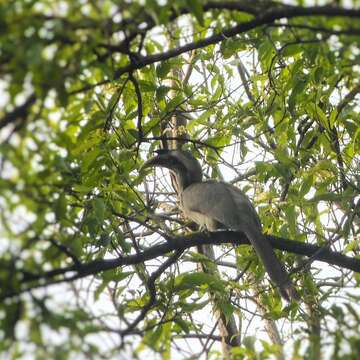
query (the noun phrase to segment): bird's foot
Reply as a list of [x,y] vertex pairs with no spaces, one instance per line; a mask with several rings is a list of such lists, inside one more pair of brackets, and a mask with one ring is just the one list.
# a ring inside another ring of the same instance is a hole
[[212,233],[205,227],[207,226],[201,225],[203,226],[199,226],[199,231],[205,235],[208,236]]

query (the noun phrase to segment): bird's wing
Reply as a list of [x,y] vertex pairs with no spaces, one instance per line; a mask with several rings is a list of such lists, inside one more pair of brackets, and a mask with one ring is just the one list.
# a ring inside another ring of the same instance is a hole
[[182,203],[185,215],[202,225],[205,223],[210,231],[215,229],[214,223],[220,223],[226,228],[232,230],[241,231],[245,233],[264,265],[270,277],[278,287],[280,292],[284,298],[288,300],[291,298],[298,299],[298,295],[289,278],[283,266],[276,256],[272,247],[262,234],[261,225],[260,221],[255,209],[248,198],[238,189],[230,184],[220,182],[208,181],[201,183],[195,183],[186,188],[182,194]]
[[182,194],[182,201],[185,212],[193,212],[202,214],[224,225],[225,228],[240,231],[245,231],[248,226],[254,227],[261,229],[260,221],[256,212],[253,206],[247,197],[238,189],[232,185],[223,182],[207,181],[208,182],[195,183],[186,188]]

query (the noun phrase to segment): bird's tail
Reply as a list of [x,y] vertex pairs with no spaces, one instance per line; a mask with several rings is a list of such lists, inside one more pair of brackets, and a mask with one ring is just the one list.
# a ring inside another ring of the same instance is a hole
[[300,298],[297,291],[293,285],[284,267],[278,259],[272,247],[260,230],[254,227],[250,228],[252,229],[247,229],[246,234],[248,238],[255,250],[257,254],[263,262],[265,269],[273,282],[277,287],[281,295],[285,300],[289,301],[294,300],[298,301]]

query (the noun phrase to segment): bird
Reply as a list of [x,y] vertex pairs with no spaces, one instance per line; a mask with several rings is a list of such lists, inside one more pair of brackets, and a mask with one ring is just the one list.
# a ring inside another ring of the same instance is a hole
[[299,295],[283,265],[277,257],[272,247],[262,232],[262,226],[258,215],[253,205],[249,199],[240,189],[229,183],[213,180],[203,181],[202,169],[199,162],[190,151],[178,149],[160,149],[155,156],[144,163],[140,171],[150,167],[161,167],[169,169],[175,177],[179,199],[180,208],[186,218],[198,224],[200,228],[210,232],[220,230],[230,230],[244,233],[260,258],[271,280],[275,285],[283,298],[288,301],[299,301]]

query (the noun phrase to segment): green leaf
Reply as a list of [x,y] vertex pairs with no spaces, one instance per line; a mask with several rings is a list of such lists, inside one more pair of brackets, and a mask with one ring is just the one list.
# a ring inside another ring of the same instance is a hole
[[318,66],[315,71],[314,74],[314,80],[316,84],[320,84],[323,79],[323,74],[324,72],[322,67],[320,66]]
[[203,9],[202,5],[200,0],[185,0],[185,2],[187,6],[193,15],[194,15],[201,26],[204,26],[204,22],[203,17],[204,16]]
[[6,305],[5,310],[6,310],[4,319],[2,319],[2,328],[4,332],[3,336],[6,338],[10,339],[15,340],[15,328],[17,323],[21,318],[23,315],[24,309],[23,304],[20,300],[12,302],[10,305]]
[[190,333],[190,323],[189,323],[186,321],[180,318],[177,318],[176,317],[175,322],[181,329],[181,330],[187,334]]
[[344,252],[346,253],[350,252],[355,251],[359,248],[359,240],[355,239],[357,240],[350,241],[345,247]]
[[[227,59],[236,54],[247,49],[247,44],[244,39],[230,38],[222,42],[220,46],[221,51],[225,59]],[[238,65],[238,60],[235,60],[234,63]]]
[[156,91],[157,87],[157,85],[153,82],[145,80],[140,80],[138,81],[141,91],[146,92],[152,92]]
[[124,271],[117,269],[113,270],[113,269],[104,272],[103,277],[105,280],[112,281],[120,282],[135,273],[134,271]]
[[104,200],[101,198],[95,198],[93,202],[94,213],[96,217],[99,224],[103,223],[104,219],[105,213],[106,208]]
[[[182,308],[184,312],[192,312],[203,309],[205,306],[209,304],[209,300],[207,300],[205,301],[199,302],[193,301],[190,303],[184,303],[182,304]],[[189,297],[191,294],[192,293],[189,293]]]
[[30,341],[35,342],[33,343],[41,345],[43,341],[43,339],[40,327],[41,327],[41,324],[35,319],[33,319],[30,323],[30,328],[29,335]]
[[162,79],[166,78],[167,75],[171,69],[171,62],[167,61],[164,61],[157,65],[156,69],[156,73],[158,78]]
[[104,247],[108,246],[111,242],[111,238],[108,233],[104,232],[102,233],[101,233],[99,241],[99,246]]
[[127,132],[136,140],[138,140],[139,136],[139,134],[138,130],[134,129],[128,129]]
[[297,104],[297,100],[302,94],[303,96],[303,92],[307,84],[307,82],[305,78],[299,78],[296,82],[289,97],[288,104],[290,113],[291,112],[293,112],[296,104]]
[[119,92],[117,91],[115,91],[112,95],[108,103],[106,110],[106,114],[113,112],[116,107],[116,106],[120,99]]
[[153,349],[158,349],[162,335],[163,330],[163,326],[161,325],[159,325],[153,330],[148,331],[143,338],[143,342]]
[[165,98],[166,94],[172,89],[170,87],[162,85],[163,86],[159,86],[156,91],[156,97],[157,101],[159,101]]
[[302,184],[301,185],[299,192],[299,196],[303,197],[304,196],[309,192],[313,184],[314,180],[314,176],[312,174],[307,176],[306,176]]
[[312,203],[316,203],[322,201],[328,201],[332,202],[341,201],[345,199],[344,195],[343,194],[339,194],[333,193],[327,192],[329,193],[323,193],[315,195],[314,197],[308,200],[308,202]]
[[275,151],[275,156],[278,161],[283,164],[287,166],[291,166],[293,164],[293,160],[288,156],[285,150],[281,148],[277,148]]
[[286,46],[282,51],[282,55],[285,57],[293,56],[299,53],[303,52],[303,49],[301,45],[297,44],[291,44],[293,45]]
[[99,297],[104,290],[109,284],[112,281],[119,282],[126,278],[134,273],[133,271],[124,272],[120,271],[117,269],[113,270],[113,269],[104,272],[102,278],[103,278],[102,282],[98,285],[94,293],[94,301],[98,301]]
[[95,148],[95,149],[90,151],[86,153],[85,154],[82,160],[81,168],[84,173],[88,171],[91,167],[95,161],[102,152],[103,151],[99,148]]
[[75,184],[73,187],[74,191],[82,193],[88,193],[94,189],[92,188],[94,187],[80,184]]
[[72,150],[72,154],[73,156],[77,156],[83,153],[96,145],[100,144],[104,139],[104,135],[100,132],[96,130],[97,131],[94,131],[77,146]]
[[273,58],[276,54],[273,44],[269,41],[268,40],[264,40],[260,45],[258,48],[259,56],[259,57],[261,61],[262,68],[268,70],[269,67]]
[[90,217],[86,218],[85,223],[87,227],[89,233],[92,238],[93,238],[98,234],[99,230],[99,225],[100,225],[97,218],[93,216],[88,216]]
[[226,302],[221,301],[217,303],[217,305],[219,308],[221,312],[225,317],[226,321],[229,321],[230,317],[232,316],[236,309],[231,303],[227,302]]
[[61,220],[61,219],[65,218],[67,207],[67,202],[66,198],[64,194],[60,194],[59,198],[58,199],[55,204],[55,214],[57,221]]
[[178,94],[167,103],[166,107],[165,112],[169,112],[173,111],[180,106],[183,102],[183,96],[182,94]]
[[310,102],[311,103],[308,103],[306,108],[312,117],[320,122],[321,125],[326,129],[330,131],[329,123],[328,119],[326,115],[323,111],[319,106],[315,104]]
[[205,285],[215,290],[220,291],[225,291],[223,283],[219,279],[219,278],[213,275],[201,272],[195,272],[193,273],[183,274],[178,276],[175,280],[175,286],[176,290],[193,289],[199,286]]
[[94,298],[95,303],[99,298],[101,294],[107,286],[109,282],[110,281],[103,281],[102,283],[98,285],[93,294]]
[[336,119],[337,119],[338,114],[337,109],[333,109],[331,112],[330,116],[329,123],[331,130],[334,127]]
[[243,341],[243,345],[247,348],[253,351],[255,350],[255,346],[256,338],[255,336],[248,336],[244,337]]
[[289,234],[290,232],[291,237],[295,237],[297,233],[296,224],[296,214],[295,207],[291,205],[288,205],[284,207],[284,211],[286,215],[286,218],[289,229]]

